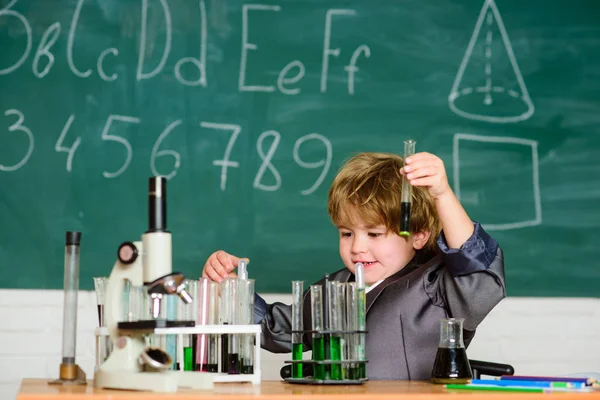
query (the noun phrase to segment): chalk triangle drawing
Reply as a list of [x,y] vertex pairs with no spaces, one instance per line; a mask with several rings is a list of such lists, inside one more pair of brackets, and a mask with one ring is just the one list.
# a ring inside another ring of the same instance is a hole
[[450,109],[456,114],[469,119],[498,123],[512,123],[526,120],[534,113],[534,106],[530,98],[500,14],[494,0],[485,0],[466,51],[463,58],[448,98]]

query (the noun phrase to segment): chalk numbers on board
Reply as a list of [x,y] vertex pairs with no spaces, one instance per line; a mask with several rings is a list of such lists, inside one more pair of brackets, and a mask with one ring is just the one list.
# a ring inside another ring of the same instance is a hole
[[[115,156],[106,158],[109,165],[105,165],[102,174],[106,179],[116,179],[126,172],[132,161],[134,149],[125,135],[132,125],[139,126],[142,122],[138,117],[111,114],[107,118],[100,133],[100,138],[104,146],[102,150]],[[326,137],[317,133],[310,133],[295,140],[291,157],[297,166],[306,170],[319,170],[312,185],[298,192],[302,195],[310,195],[321,186],[330,168],[332,160],[332,144]],[[271,192],[281,189],[283,179],[274,161],[282,137],[281,133],[274,130],[266,130],[259,135],[256,142],[256,152],[259,162],[253,181],[253,187],[258,190]],[[15,135],[6,139],[18,141],[12,156],[16,159],[6,160],[0,159],[0,171],[14,172],[26,165],[33,153],[35,140],[32,131],[26,126],[24,113],[16,109],[9,109],[4,112],[8,124],[5,135]],[[243,134],[241,125],[203,121],[199,125],[199,129],[219,134],[209,140],[224,141],[218,135],[226,135],[226,143],[222,158],[212,160],[211,165],[220,169],[219,187],[221,191],[226,191],[229,168],[240,168],[240,163],[234,160],[235,146],[239,135]],[[181,165],[181,156],[179,152],[162,143],[183,124],[183,120],[179,119],[170,123],[160,134],[154,142],[150,156],[150,169],[153,175],[160,175],[170,179],[175,177]],[[75,156],[82,143],[82,136],[72,137],[71,128],[77,118],[73,113],[67,118],[53,149],[58,153],[66,153],[65,169],[69,174],[76,168]],[[321,159],[307,161],[303,155],[302,150],[306,142],[316,142],[324,148],[320,151],[311,151],[311,157],[315,157],[315,153],[322,153]],[[165,157],[172,162],[162,162],[159,169],[157,161]],[[26,140],[18,136],[25,135]]]

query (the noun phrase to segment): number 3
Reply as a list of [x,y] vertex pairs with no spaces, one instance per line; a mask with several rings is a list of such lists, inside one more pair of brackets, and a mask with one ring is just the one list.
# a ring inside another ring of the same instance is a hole
[[8,129],[9,132],[18,131],[24,132],[28,136],[29,140],[29,148],[24,158],[18,163],[12,166],[6,166],[0,163],[0,170],[5,171],[13,171],[17,170],[23,166],[29,159],[31,155],[34,148],[34,139],[33,135],[30,130],[26,127],[22,125],[24,118],[23,114],[19,110],[11,109],[4,112],[5,116],[15,115],[19,116],[17,122],[10,126]]

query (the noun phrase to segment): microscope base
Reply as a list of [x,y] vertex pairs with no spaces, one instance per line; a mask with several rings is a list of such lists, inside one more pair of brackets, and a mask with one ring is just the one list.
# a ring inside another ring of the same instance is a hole
[[205,374],[189,371],[185,372],[175,371],[147,372],[129,372],[119,371],[113,372],[101,371],[97,371],[95,378],[94,385],[99,388],[132,390],[158,392],[173,393],[177,391],[178,387],[183,387],[201,390],[213,389],[213,380],[211,374]]

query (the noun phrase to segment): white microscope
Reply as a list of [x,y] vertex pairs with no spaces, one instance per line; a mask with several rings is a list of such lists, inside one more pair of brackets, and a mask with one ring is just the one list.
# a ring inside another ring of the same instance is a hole
[[[196,389],[213,389],[213,379],[210,374],[203,374],[192,371],[180,371],[168,370],[173,361],[169,355],[161,349],[146,346],[144,336],[159,328],[194,327],[196,321],[173,321],[158,319],[163,295],[176,294],[186,303],[191,303],[192,297],[185,291],[183,274],[172,272],[172,254],[171,233],[166,230],[166,179],[162,177],[150,177],[149,182],[149,228],[140,241],[122,243],[118,250],[118,258],[111,272],[106,292],[106,299],[104,312],[106,326],[114,347],[111,354],[95,373],[94,383],[97,388],[123,389],[162,392],[176,392],[178,387],[188,387]],[[143,321],[120,322],[122,303],[121,299],[126,279],[134,286],[146,286],[152,301],[152,319]]]

